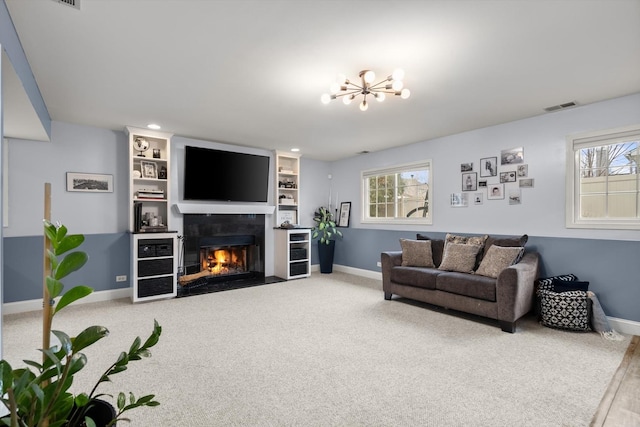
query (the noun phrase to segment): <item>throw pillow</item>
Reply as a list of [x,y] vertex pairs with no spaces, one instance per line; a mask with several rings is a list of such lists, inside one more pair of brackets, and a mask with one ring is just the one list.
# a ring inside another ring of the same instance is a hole
[[541,304],[541,322],[544,326],[575,331],[590,331],[589,312],[589,304],[590,300],[585,291],[573,291],[558,293],[547,290],[540,290]]
[[528,236],[529,235],[525,234],[521,236],[503,237],[498,238],[490,236],[486,240],[485,244],[483,257],[485,257],[490,247],[493,245],[505,247],[524,247],[528,240]]
[[431,248],[434,266],[437,267],[441,264],[444,249],[445,241],[441,239],[434,239],[426,235],[421,234],[417,232],[416,239],[419,240],[427,240],[431,241]]
[[552,283],[554,292],[559,293],[571,291],[587,291],[590,283],[587,281],[565,281],[557,279],[554,279]]
[[577,281],[578,277],[573,274],[564,274],[566,275],[561,275],[543,278],[537,280],[537,291],[544,290],[553,290],[553,284],[554,280],[565,281]]
[[480,236],[463,236],[447,233],[445,240],[445,246],[450,243],[465,244],[474,245],[482,247],[484,246],[485,242],[489,236],[488,235]]
[[434,268],[431,246],[431,242],[427,240],[420,240],[400,239],[400,242],[402,250],[402,266],[425,267],[429,267]]
[[489,249],[485,256],[483,258],[479,267],[475,274],[495,278],[505,269],[515,263],[524,251],[524,247],[504,247],[493,245]]
[[482,246],[467,244],[453,243],[449,243],[445,245],[443,259],[439,267],[440,270],[453,271],[465,273],[472,273],[476,262],[476,257]]

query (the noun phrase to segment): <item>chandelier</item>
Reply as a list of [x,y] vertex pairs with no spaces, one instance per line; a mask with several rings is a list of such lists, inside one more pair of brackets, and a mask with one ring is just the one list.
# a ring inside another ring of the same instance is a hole
[[399,96],[403,99],[409,98],[411,92],[403,86],[404,71],[401,69],[396,69],[392,74],[377,83],[373,83],[375,80],[375,73],[370,70],[362,70],[359,74],[360,80],[360,84],[355,83],[347,79],[345,75],[339,74],[336,82],[330,86],[330,93],[326,93],[321,96],[321,100],[324,104],[328,104],[333,100],[341,97],[345,105],[350,104],[357,96],[362,95],[362,100],[359,107],[362,112],[368,109],[367,95],[373,96],[378,102],[383,102],[387,94],[391,94]]

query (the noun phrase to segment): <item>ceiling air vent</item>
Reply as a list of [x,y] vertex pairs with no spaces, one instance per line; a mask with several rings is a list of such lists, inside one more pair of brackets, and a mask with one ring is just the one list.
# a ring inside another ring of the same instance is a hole
[[81,0],[53,0],[54,2],[67,5],[77,9],[80,10],[80,4]]
[[577,103],[573,101],[565,103],[556,105],[545,108],[544,107],[544,111],[548,112],[552,112],[568,108],[574,107],[578,104]]

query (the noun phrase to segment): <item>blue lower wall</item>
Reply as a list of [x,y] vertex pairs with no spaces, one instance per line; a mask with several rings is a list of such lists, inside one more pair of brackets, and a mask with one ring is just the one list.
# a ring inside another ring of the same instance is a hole
[[[576,274],[580,279],[590,282],[590,289],[597,294],[607,315],[618,318],[635,321],[640,321],[640,241],[631,241],[580,239],[530,236],[525,248],[539,252],[541,262],[540,277],[544,277],[570,273]],[[336,243],[335,264],[366,270],[382,271],[375,263],[380,260],[380,252],[387,250],[400,250],[399,238],[415,238],[417,232],[346,228],[341,228],[344,237]],[[420,233],[442,239],[447,233],[434,233],[420,230]],[[317,263],[317,253],[312,258],[312,263]]]
[[[638,305],[640,298],[640,241],[628,241],[561,238],[529,236],[527,249],[539,252],[541,259],[541,277],[570,273],[576,274],[579,278],[590,282],[590,289],[597,293],[607,315],[618,318],[640,322],[640,309]],[[129,233],[87,235],[85,243],[80,247],[91,256],[86,266],[63,280],[67,288],[80,284],[91,286],[97,291],[129,287],[129,281],[116,283],[115,275],[130,275],[130,256]],[[43,240],[42,236],[4,237],[4,303],[42,298],[42,267]],[[349,228],[340,228],[344,236],[336,245],[335,264],[366,270],[380,271],[376,264],[380,259],[380,252],[387,250],[400,250],[399,238],[415,238],[416,232]],[[444,238],[446,233],[419,232],[436,238]],[[313,242],[312,263],[317,264],[317,250]]]
[[[129,281],[116,283],[115,279],[116,275],[126,275],[129,280],[130,268],[130,241],[128,233],[85,235],[85,241],[79,249],[89,254],[89,260],[83,268],[62,280],[65,285],[65,290],[77,285],[87,285],[98,291],[129,287]],[[43,268],[43,236],[27,236],[25,237],[8,237],[3,239],[4,249],[4,286],[3,295],[5,303],[36,299],[42,298]]]

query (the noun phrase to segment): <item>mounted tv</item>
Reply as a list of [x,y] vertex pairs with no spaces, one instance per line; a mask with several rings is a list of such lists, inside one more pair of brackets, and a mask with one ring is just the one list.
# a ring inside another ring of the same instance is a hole
[[269,169],[269,157],[242,153],[197,147],[185,146],[184,195],[184,200],[251,202],[266,202],[268,195]]

